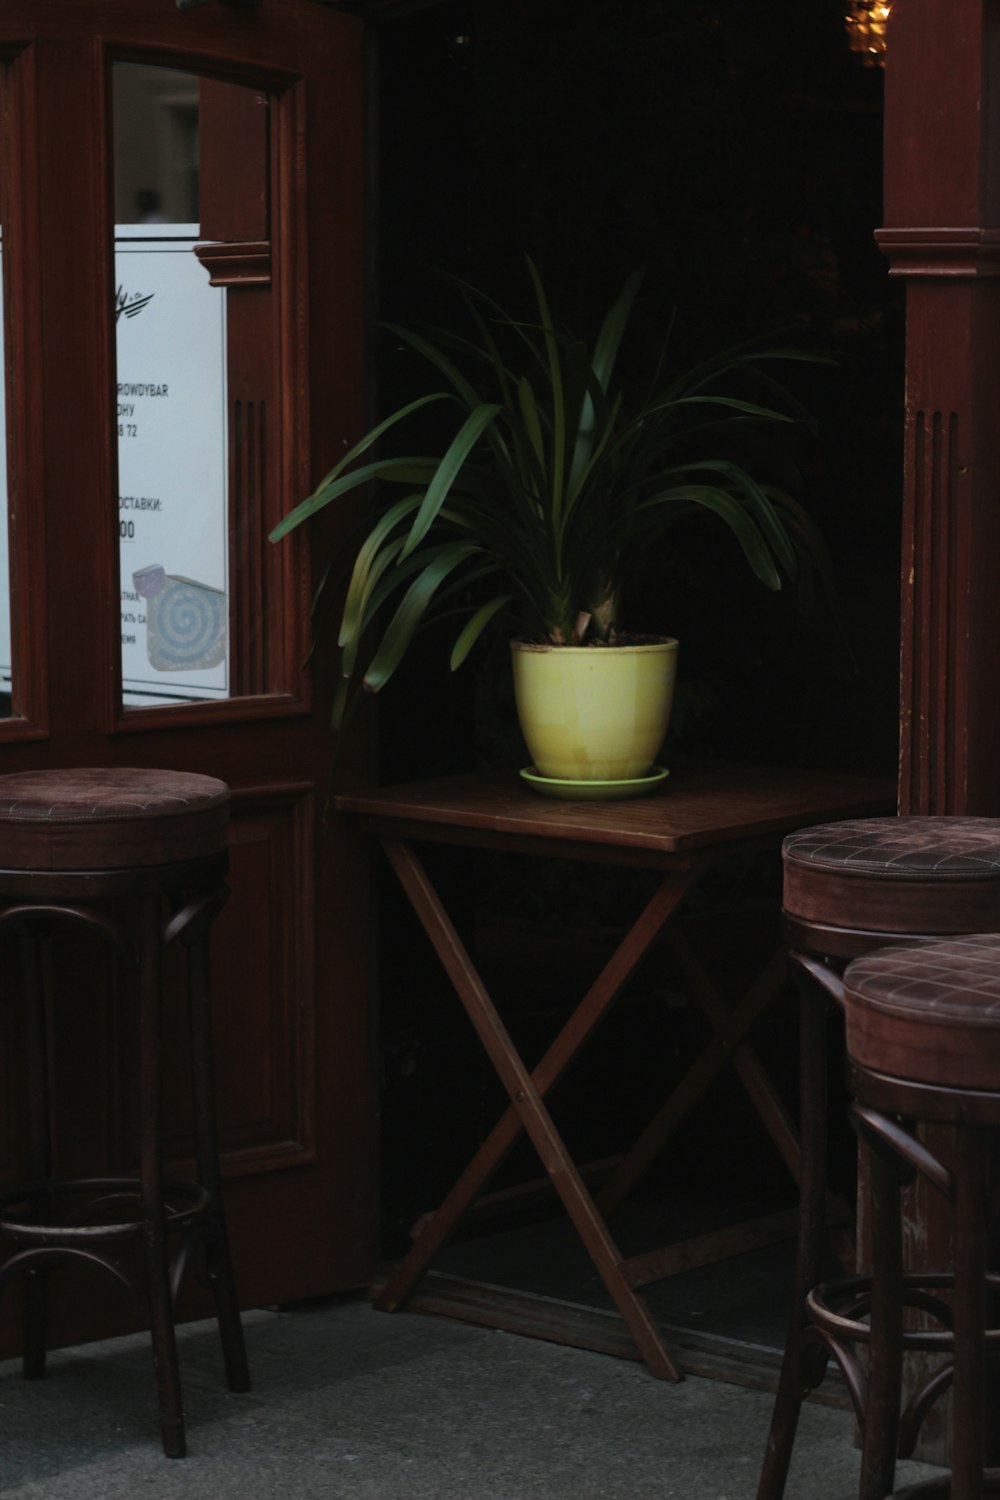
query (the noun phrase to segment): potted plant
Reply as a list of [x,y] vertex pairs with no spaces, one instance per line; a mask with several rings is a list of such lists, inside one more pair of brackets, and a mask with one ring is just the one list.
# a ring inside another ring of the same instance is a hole
[[[445,614],[458,619],[450,666],[457,669],[486,630],[503,625],[511,638],[518,714],[534,765],[523,773],[544,791],[622,795],[645,789],[666,773],[652,766],[665,734],[676,672],[676,639],[630,637],[622,629],[623,602],[634,565],[678,522],[704,511],[731,531],[756,577],[771,590],[795,575],[802,552],[819,557],[823,547],[808,517],[791,497],[754,477],[726,443],[736,428],[796,420],[787,410],[749,398],[754,378],[772,395],[778,387],[762,373],[768,361],[816,357],[794,350],[742,346],[678,373],[660,369],[638,396],[620,379],[618,354],[643,276],[630,275],[604,318],[593,344],[556,326],[538,270],[528,261],[538,319],[517,321],[480,291],[456,281],[469,321],[470,336],[390,328],[435,369],[440,385],[380,421],[274,529],[276,541],[358,486],[376,482],[403,494],[381,500],[355,551],[342,611],[333,728],[342,733],[359,701],[358,687],[377,693],[392,676],[421,626]],[[384,441],[415,414],[438,402],[455,408],[455,425],[439,452],[426,456],[387,455]],[[639,707],[610,696],[619,681],[641,700]],[[578,742],[562,745],[563,732],[576,728]]]

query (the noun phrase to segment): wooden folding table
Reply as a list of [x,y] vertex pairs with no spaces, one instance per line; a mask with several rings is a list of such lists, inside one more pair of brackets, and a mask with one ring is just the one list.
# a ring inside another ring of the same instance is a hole
[[[338,810],[359,817],[385,851],[511,1102],[438,1209],[424,1221],[409,1252],[375,1300],[386,1311],[402,1305],[523,1130],[529,1136],[554,1187],[649,1369],[660,1378],[682,1378],[639,1289],[667,1274],[661,1254],[623,1258],[603,1215],[622,1197],[726,1062],[733,1063],[790,1171],[798,1179],[798,1142],[787,1113],[747,1041],[747,1033],[778,992],[785,967],[776,929],[774,956],[749,991],[731,1006],[710,985],[672,920],[706,870],[724,857],[763,849],[778,854],[782,837],[799,826],[894,811],[894,788],[887,781],[808,771],[713,764],[676,771],[659,793],[618,801],[561,801],[540,796],[513,774],[458,776],[336,796]],[[535,1068],[527,1068],[415,850],[424,841],[655,870],[663,877],[622,941]],[[693,994],[712,1024],[714,1036],[595,1200],[561,1138],[543,1099],[596,1027],[652,944],[666,931],[685,968]]]

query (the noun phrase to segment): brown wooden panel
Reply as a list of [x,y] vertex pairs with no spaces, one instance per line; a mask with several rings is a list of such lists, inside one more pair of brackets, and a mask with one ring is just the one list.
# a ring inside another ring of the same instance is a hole
[[200,135],[202,144],[199,161],[200,232],[206,240],[233,241],[260,241],[268,239],[268,97],[264,91],[213,79],[202,79],[199,88]]
[[[0,1110],[0,1181],[7,1185],[23,1179],[28,1164],[25,1139],[25,1123],[30,1105],[24,1064],[6,1071]],[[0,1042],[0,1057],[23,1060],[25,1056],[21,1010],[13,979],[17,972],[18,952],[16,938],[7,933],[0,942]]]
[[[24,1070],[19,1069],[0,1092],[0,1181],[6,1184],[17,1180],[22,1169],[16,1155],[16,1146],[20,1136],[19,1121],[23,1119],[27,1103],[21,1085]],[[20,1037],[15,1005],[9,992],[0,991],[0,1057],[20,1056]],[[10,942],[5,940],[0,946],[0,965],[6,973],[14,957]]]
[[275,649],[275,622],[281,618],[283,587],[282,560],[267,541],[279,478],[280,444],[272,426],[279,407],[273,387],[273,297],[268,289],[228,291],[227,324],[229,386],[230,455],[229,459],[230,539],[233,591],[230,618],[234,692],[239,695],[276,691],[281,685],[281,653]]
[[33,738],[46,732],[49,717],[45,547],[44,518],[30,503],[37,499],[43,452],[37,414],[44,398],[40,362],[31,353],[39,347],[43,292],[37,269],[40,247],[38,239],[38,122],[35,65],[31,51],[17,52],[1,71],[0,104],[2,111],[2,176],[0,196],[3,236],[3,324],[5,375],[18,370],[18,392],[7,392],[7,484],[9,496],[21,497],[21,503],[8,504],[14,718],[0,725],[0,738]]
[[995,475],[1000,464],[1000,431],[994,418],[1000,355],[1000,281],[970,276],[958,278],[914,278],[908,289],[908,344],[902,592],[900,807],[904,813],[996,814],[1000,809],[1000,791],[994,771],[1000,748],[1000,678],[993,644],[1000,626],[1000,595],[996,589],[992,561],[1000,544],[1000,510],[995,503]]
[[266,1170],[309,1162],[315,1157],[315,1107],[311,1061],[314,1055],[316,991],[313,877],[315,864],[313,833],[316,820],[315,789],[277,787],[258,794],[237,794],[231,841],[231,903],[220,919],[213,961],[213,984],[215,996],[217,1097],[221,1142],[226,1173]]
[[[316,1157],[315,1104],[312,1065],[316,1009],[314,903],[311,893],[315,864],[314,834],[316,797],[313,787],[276,787],[236,798],[230,841],[230,900],[212,931],[212,968],[217,1108],[224,1173],[229,1177],[312,1164]],[[185,957],[181,951],[168,954],[165,1002],[164,1045],[168,1084],[164,1120],[165,1147],[172,1170],[182,1176],[193,1171]],[[112,1155],[123,1169],[135,1169],[138,1108],[134,1069],[126,1064],[137,1046],[128,975],[118,975],[119,1011],[124,1012],[121,1075],[126,1081]]]
[[[989,0],[907,0],[891,9],[885,87],[886,130],[885,222],[890,225],[943,226],[996,225],[996,185],[984,179],[982,145],[996,130],[997,102],[984,63],[995,47],[993,6]],[[980,217],[983,190],[989,193],[987,218]]]
[[1000,106],[990,77],[1000,66],[1000,14],[985,0],[913,0],[893,8],[890,26],[891,65],[886,70],[885,171],[885,227],[878,235],[893,274],[907,278],[907,343],[902,635],[900,805],[903,813],[1000,813],[1000,785],[994,771],[1000,751],[1000,664],[993,646],[1000,625],[1000,601],[993,562],[1000,544],[1000,512],[994,495],[1000,443],[995,414],[1000,394],[1000,296],[998,242],[1000,187],[993,167],[1000,144]]

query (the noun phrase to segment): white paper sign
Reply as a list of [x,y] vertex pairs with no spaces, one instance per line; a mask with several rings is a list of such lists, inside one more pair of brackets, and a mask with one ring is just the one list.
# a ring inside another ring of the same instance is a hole
[[[11,630],[7,472],[7,435],[6,390],[3,340],[0,339],[0,427],[0,692],[10,693],[12,689],[12,637]],[[0,254],[0,309],[3,305],[2,278],[2,254]]]
[[[197,226],[171,226],[168,239],[163,228],[128,226],[128,239],[116,238],[117,430],[118,434],[122,668],[124,700],[129,705],[228,697],[228,533],[225,291],[211,286],[191,247],[197,242]],[[10,689],[12,663],[6,481],[6,421],[0,421],[0,691]],[[5,387],[0,340],[0,392]]]
[[228,544],[225,291],[214,287],[192,251],[195,238],[117,239],[115,308],[117,353],[116,421],[118,434],[122,668],[124,701],[131,705],[228,697]]

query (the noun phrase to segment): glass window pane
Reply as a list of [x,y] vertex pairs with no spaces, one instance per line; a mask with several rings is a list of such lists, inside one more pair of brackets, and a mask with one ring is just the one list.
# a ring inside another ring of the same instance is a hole
[[[14,674],[11,599],[11,558],[8,498],[8,435],[10,424],[10,404],[4,354],[6,339],[0,336],[0,388],[3,398],[3,411],[0,423],[0,718],[10,717],[13,711],[14,688],[13,679]],[[7,226],[9,209],[7,190],[0,161],[0,304],[5,324],[8,317],[8,299],[6,285]],[[4,70],[0,65],[0,112],[3,112]]]
[[128,708],[217,700],[282,690],[283,656],[271,647],[271,619],[281,619],[281,560],[266,538],[279,515],[280,437],[273,425],[280,368],[271,272],[269,169],[271,98],[265,91],[168,69],[121,63],[114,65],[116,414],[123,704]]
[[115,220],[121,226],[187,225],[197,234],[198,204],[198,77],[172,69],[119,63],[114,70],[115,148]]
[[119,63],[115,68],[115,198],[121,219],[116,226],[116,409],[119,479],[118,517],[120,564],[123,701],[128,707],[227,698],[230,691],[228,649],[229,585],[227,475],[226,292],[214,286],[193,252],[198,239],[198,78],[164,69]]
[[[11,617],[11,581],[7,477],[8,473],[8,422],[7,381],[3,378],[5,416],[0,425],[0,717],[9,717],[13,711],[13,651]],[[2,294],[5,248],[0,233],[0,296]],[[0,340],[0,370],[3,370],[3,342]],[[6,316],[6,298],[4,298],[4,316]]]

